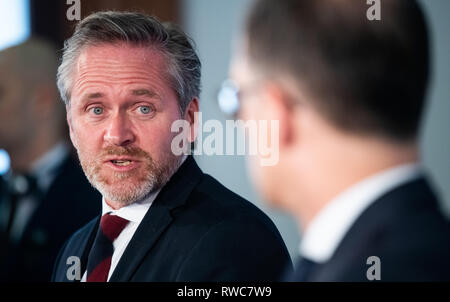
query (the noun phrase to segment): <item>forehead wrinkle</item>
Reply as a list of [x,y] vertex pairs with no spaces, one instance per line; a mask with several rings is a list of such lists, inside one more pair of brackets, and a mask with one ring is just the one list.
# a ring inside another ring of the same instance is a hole
[[80,73],[76,78],[74,85],[74,89],[81,89],[88,85],[91,86],[99,85],[118,84],[123,84],[127,85],[142,82],[142,84],[149,84],[154,81],[157,75],[150,72],[144,70],[122,71],[120,73],[116,72],[108,72],[104,70],[100,70],[96,68],[92,68],[91,70],[85,70]]
[[99,71],[94,72],[96,73],[84,73],[78,76],[75,82],[79,84],[92,83],[101,83],[122,84],[120,83],[126,84],[143,81],[144,82],[155,81],[156,76],[147,73],[139,72],[127,72],[111,74],[112,73],[106,73]]
[[88,47],[82,51],[77,61],[77,68],[86,63],[95,63],[111,65],[130,64],[142,67],[142,63],[147,64],[152,63],[161,69],[164,65],[165,61],[165,56],[160,51],[147,47],[134,46],[125,44],[121,45],[107,45],[94,46]]
[[151,76],[155,73],[159,73],[158,69],[150,67],[151,68],[143,68],[141,63],[130,64],[127,62],[126,64],[120,63],[102,64],[98,64],[82,65],[78,67],[77,73],[80,78],[87,75],[98,76],[102,76],[106,78],[114,78],[123,76],[127,76],[130,74],[145,76]]
[[[94,80],[91,76],[87,79],[79,78],[74,86],[74,90],[78,90],[78,94],[83,100],[89,94],[101,93],[103,97],[107,97],[110,90],[122,92],[119,94],[138,96],[146,96],[150,98],[156,98],[161,99],[161,95],[157,91],[158,84],[153,82],[150,77],[118,77],[114,80],[105,79],[105,76],[99,75]],[[123,88],[124,84],[126,86],[132,86],[127,88]]]
[[[132,85],[139,89],[144,88],[154,91],[157,95],[162,92],[158,90],[165,84],[172,86],[166,74],[165,64],[165,56],[158,51],[146,48],[138,48],[126,46],[122,47],[107,45],[105,46],[94,46],[86,48],[80,55],[76,63],[72,79],[74,79],[71,91],[78,90],[77,94],[81,97],[81,93],[86,91],[99,92],[104,88],[98,86],[107,86],[108,89],[114,86],[127,85]],[[126,91],[128,93],[132,87]]]
[[152,63],[147,60],[143,62],[142,60],[132,59],[124,61],[120,60],[108,59],[99,59],[95,60],[93,59],[86,62],[79,62],[77,65],[79,71],[84,69],[101,68],[109,69],[116,68],[121,68],[125,67],[132,68],[142,68],[143,64],[150,65],[156,69],[160,69],[160,64],[155,59]]
[[113,59],[100,59],[87,61],[81,58],[77,65],[76,75],[78,79],[81,79],[89,76],[94,78],[101,77],[105,80],[113,81],[116,80],[123,80],[129,78],[135,79],[140,77],[144,80],[148,78],[154,78],[158,75],[162,69],[158,63],[158,62],[148,68],[143,68],[142,60],[132,59],[124,62]]
[[[150,75],[154,73],[160,74],[164,69],[164,60],[162,54],[147,49],[143,49],[140,51],[129,47],[121,48],[117,48],[117,46],[93,47],[84,50],[84,51],[77,60],[75,72],[80,75],[85,73],[94,71],[94,72],[101,70],[102,76],[107,75],[119,75],[128,71],[132,73],[141,73],[145,75]],[[119,73],[114,69],[119,69]],[[100,49],[104,49],[104,51],[100,51]],[[107,55],[111,52],[110,56]]]

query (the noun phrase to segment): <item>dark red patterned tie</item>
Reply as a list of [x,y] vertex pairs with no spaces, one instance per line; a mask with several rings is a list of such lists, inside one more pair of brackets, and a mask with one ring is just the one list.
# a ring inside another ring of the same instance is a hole
[[109,213],[102,216],[97,234],[88,257],[87,270],[87,282],[106,282],[107,280],[111,264],[111,259],[114,251],[113,242],[119,235],[128,223],[129,221],[118,216],[110,215]]

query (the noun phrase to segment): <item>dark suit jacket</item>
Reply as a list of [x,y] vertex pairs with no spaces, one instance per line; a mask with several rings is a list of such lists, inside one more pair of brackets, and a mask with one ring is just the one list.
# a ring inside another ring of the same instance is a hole
[[366,209],[353,225],[345,236],[332,257],[327,263],[315,266],[312,270],[307,281],[367,281],[366,272],[374,263],[366,264],[368,257],[377,256],[380,260],[381,281],[435,281],[450,280],[450,230],[449,223],[439,211],[437,199],[424,178],[420,178],[398,187],[385,194]]
[[2,239],[2,256],[0,260],[0,281],[50,281],[54,262],[61,247],[74,232],[97,215],[101,208],[101,196],[88,182],[75,156],[68,156],[61,165],[59,172],[48,190],[40,201],[38,207],[30,219],[23,234],[22,240],[16,245]]
[[[192,157],[188,157],[179,169],[158,195],[133,236],[112,275],[109,281],[274,281],[280,278],[285,266],[290,264],[290,259],[284,243],[278,231],[270,219],[255,206],[227,189],[209,175],[203,174]],[[65,263],[69,256],[78,256],[81,260],[81,276],[86,269],[87,257],[97,230],[100,217],[97,217],[73,235],[63,248],[57,259],[53,276],[53,281],[67,281],[66,273],[69,266]]]

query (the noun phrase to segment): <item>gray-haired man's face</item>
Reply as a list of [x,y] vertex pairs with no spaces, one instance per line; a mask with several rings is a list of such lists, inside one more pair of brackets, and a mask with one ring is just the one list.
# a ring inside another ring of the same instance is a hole
[[178,166],[180,159],[171,152],[170,146],[174,135],[170,130],[172,122],[180,118],[180,112],[176,95],[166,79],[164,57],[157,51],[122,44],[96,46],[85,49],[79,58],[74,73],[74,79],[72,91],[71,104],[68,108],[68,119],[72,141],[77,149],[81,164],[89,180],[103,195],[110,205],[120,207],[141,199],[164,184]]

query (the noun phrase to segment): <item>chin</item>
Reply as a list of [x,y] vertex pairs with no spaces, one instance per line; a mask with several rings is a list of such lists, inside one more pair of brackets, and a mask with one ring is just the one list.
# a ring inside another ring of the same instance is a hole
[[149,195],[152,191],[152,187],[146,184],[143,184],[139,186],[123,184],[118,186],[98,186],[102,188],[98,188],[104,198],[110,201],[121,205],[122,206],[126,206],[143,199]]
[[98,177],[94,177],[91,182],[96,189],[101,193],[104,198],[112,202],[125,206],[145,198],[151,193],[155,185],[154,180],[150,177],[146,178],[129,175],[129,173],[114,173],[114,175],[105,175]]

